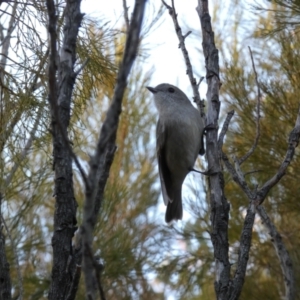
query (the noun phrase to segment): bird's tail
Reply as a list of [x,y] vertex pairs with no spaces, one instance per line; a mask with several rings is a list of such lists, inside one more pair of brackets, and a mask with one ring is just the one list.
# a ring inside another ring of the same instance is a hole
[[173,201],[171,202],[169,201],[168,203],[166,212],[165,216],[165,220],[168,224],[169,223],[173,220],[177,220],[182,219],[183,213],[182,203],[181,194],[181,186],[180,189],[175,190],[173,194]]

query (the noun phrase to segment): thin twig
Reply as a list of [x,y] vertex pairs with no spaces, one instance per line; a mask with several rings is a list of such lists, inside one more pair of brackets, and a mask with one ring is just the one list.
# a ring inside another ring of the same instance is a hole
[[249,200],[254,198],[253,192],[249,187],[243,176],[241,176],[242,172],[237,172],[235,168],[231,163],[228,158],[226,154],[222,151],[221,153],[222,157],[222,159],[226,167],[226,168],[231,175],[233,180],[238,184],[247,196]]
[[277,173],[264,184],[257,192],[256,204],[259,205],[264,201],[267,195],[271,188],[277,184],[285,174],[287,169],[291,162],[294,156],[296,147],[298,146],[300,138],[300,108],[299,108],[296,122],[295,126],[291,132],[289,136],[288,147],[285,157],[279,168]]
[[126,0],[123,0],[123,7],[124,13],[124,17],[126,28],[126,33],[128,33],[130,24],[128,13],[128,8]]
[[245,172],[244,175],[245,176],[256,173],[262,172],[264,170],[253,170],[251,171]]
[[88,63],[89,62],[89,58],[87,58],[81,65],[76,71],[75,69],[75,76],[76,78],[79,74],[85,67]]
[[175,9],[174,0],[172,0],[172,6],[168,5],[164,0],[162,0],[162,2],[169,11],[170,16],[171,15],[179,42],[179,47],[182,51],[185,62],[187,69],[186,74],[188,75],[193,91],[194,97],[194,101],[197,105],[199,109],[202,118],[206,117],[205,116],[204,107],[203,101],[201,101],[199,90],[199,84],[198,86],[195,76],[194,78],[193,70],[189,56],[185,44],[185,38],[191,33],[190,30],[187,34],[183,35],[182,32],[181,28],[178,23],[177,14]]
[[236,157],[234,157],[235,167],[232,164],[229,160],[227,156],[223,151],[222,149],[224,137],[225,137],[230,121],[233,116],[234,112],[234,110],[233,110],[228,113],[219,136],[218,145],[219,152],[222,159],[228,171],[231,175],[232,179],[239,185],[247,196],[249,200],[253,199],[254,195],[250,188],[245,180],[245,176],[241,170],[238,162]]
[[29,137],[23,150],[18,156],[17,154],[18,159],[13,159],[16,161],[15,162],[10,172],[5,179],[5,185],[6,185],[5,189],[8,187],[15,173],[18,169],[20,166],[22,162],[26,157],[30,149],[35,138],[35,136],[40,120],[41,115],[42,113],[43,107],[41,106],[38,111],[37,114],[36,119],[34,123],[33,127],[29,135]]
[[256,148],[257,147],[260,136],[260,116],[261,98],[262,100],[260,85],[258,80],[258,76],[256,70],[252,52],[250,47],[248,47],[249,49],[250,54],[251,58],[253,71],[254,71],[257,89],[257,96],[256,115],[256,134],[254,142],[252,146],[246,154],[241,158],[238,161],[240,165],[248,159],[252,154]]
[[197,84],[199,90],[200,85],[205,78],[204,76],[201,76],[198,83]]
[[219,135],[218,142],[218,147],[219,153],[222,150],[224,138],[228,130],[229,124],[235,112],[234,110],[233,110],[229,112],[228,111],[227,116],[223,124],[222,129]]

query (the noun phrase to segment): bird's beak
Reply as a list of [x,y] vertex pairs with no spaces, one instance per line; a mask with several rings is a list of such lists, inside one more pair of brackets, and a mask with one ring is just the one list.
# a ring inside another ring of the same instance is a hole
[[146,87],[148,90],[154,94],[158,92],[155,88],[151,87],[147,86],[149,87]]

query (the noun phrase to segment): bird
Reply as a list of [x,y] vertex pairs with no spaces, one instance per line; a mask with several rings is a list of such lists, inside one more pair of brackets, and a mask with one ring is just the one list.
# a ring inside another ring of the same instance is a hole
[[181,220],[183,215],[182,200],[182,185],[188,173],[193,170],[193,167],[197,158],[198,154],[204,155],[205,152],[203,142],[204,125],[199,110],[194,107],[184,92],[177,87],[167,83],[162,83],[153,88],[149,86],[147,88],[154,96],[155,105],[159,116],[156,128],[156,150],[162,194],[164,202],[167,207],[165,215],[165,222],[170,223],[174,220]]

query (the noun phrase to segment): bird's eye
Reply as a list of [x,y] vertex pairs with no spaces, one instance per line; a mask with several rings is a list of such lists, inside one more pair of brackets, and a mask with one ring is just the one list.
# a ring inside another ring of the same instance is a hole
[[170,87],[169,89],[168,87],[168,91],[171,93],[174,93],[175,92],[174,88]]

